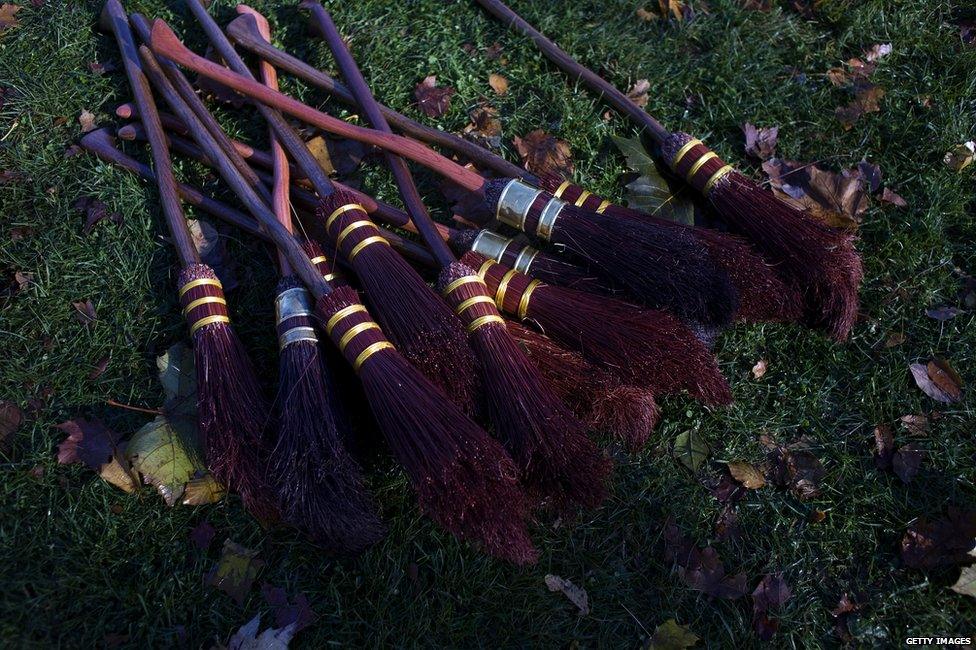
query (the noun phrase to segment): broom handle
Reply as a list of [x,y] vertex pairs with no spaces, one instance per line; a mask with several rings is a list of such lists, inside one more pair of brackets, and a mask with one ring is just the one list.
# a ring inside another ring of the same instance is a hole
[[317,299],[331,292],[331,288],[311,263],[297,239],[279,222],[274,214],[257,194],[253,186],[247,181],[203,124],[184,102],[163,73],[150,50],[144,46],[139,51],[145,68],[152,81],[174,111],[184,122],[207,157],[215,163],[221,176],[255,218],[278,249],[284,252],[291,267]]
[[[285,121],[280,112],[269,105],[256,103],[255,106],[278,138],[279,142],[294,159],[298,167],[303,170],[318,194],[323,198],[333,193],[335,189],[331,181],[301,139]],[[211,45],[237,75],[261,89],[277,94],[278,92],[257,82],[247,66],[200,0],[186,0],[186,3],[203,29]],[[218,65],[218,68],[232,74],[229,70]]]
[[[289,232],[294,233],[290,209],[289,187],[290,183],[289,164],[285,151],[276,136],[274,129],[269,126],[269,144],[272,161],[273,182],[272,187],[272,208],[279,221]],[[263,39],[270,42],[271,38],[270,26],[263,16],[247,5],[241,4],[235,8],[239,14],[253,15],[256,19],[259,32]],[[274,90],[279,90],[276,69],[267,62],[259,61],[258,67],[261,80],[266,86]],[[279,251],[279,268],[282,275],[290,275],[290,268],[284,255]]]
[[[381,133],[371,129],[356,126],[316,110],[284,94],[273,91],[254,81],[195,54],[183,45],[165,22],[158,19],[152,25],[152,44],[153,50],[187,68],[221,83],[251,98],[260,104],[265,104],[295,117],[300,120],[334,134],[375,146],[396,153],[414,161],[450,179],[468,191],[481,193],[485,181],[480,175],[438,154],[420,143],[402,136]],[[304,165],[298,165],[307,173]]]
[[180,264],[183,268],[201,262],[199,254],[193,243],[176,189],[176,183],[163,129],[156,110],[151,88],[142,69],[131,30],[124,11],[118,0],[107,0],[102,12],[102,22],[115,36],[123,61],[124,68],[136,103],[143,117],[151,150],[151,154],[157,177],[157,184],[163,213],[175,247]]
[[[172,131],[184,136],[189,135],[184,126],[174,115],[161,110],[156,111],[165,130]],[[117,106],[115,110],[116,117],[127,120],[139,118],[138,109],[133,103],[127,102]]]
[[[247,15],[236,18],[226,26],[226,32],[237,44],[277,67],[321,89],[348,106],[355,107],[357,103],[351,91],[335,78],[261,39],[253,19]],[[522,179],[533,184],[536,179],[531,173],[473,142],[466,140],[447,131],[443,131],[423,124],[384,105],[380,105],[380,109],[389,124],[410,137],[454,152],[468,159],[482,169],[490,169],[503,176]]]
[[581,81],[588,87],[604,96],[609,104],[618,111],[628,116],[648,131],[657,144],[661,144],[670,134],[668,130],[645,111],[632,102],[627,96],[611,84],[579,63],[502,2],[498,0],[476,0],[484,9],[508,26],[514,28],[532,40],[548,59],[572,78]]
[[[373,128],[381,132],[392,134],[392,130],[380,110],[377,102],[330,15],[319,3],[306,0],[303,6],[310,10],[313,20],[321,32],[333,55],[345,80]],[[406,210],[415,226],[441,267],[446,267],[457,260],[450,248],[440,236],[424,204],[405,160],[397,155],[387,152],[385,157],[400,191]]]
[[[205,106],[193,87],[174,63],[156,58],[157,62],[170,82],[185,102],[216,140],[223,150],[229,155],[232,162],[245,177],[255,188],[265,202],[270,204],[271,196],[264,184],[259,181],[250,168],[240,157],[233,154],[234,149],[227,136]],[[147,45],[150,31],[148,21],[141,14],[133,13],[128,17],[137,35]]]

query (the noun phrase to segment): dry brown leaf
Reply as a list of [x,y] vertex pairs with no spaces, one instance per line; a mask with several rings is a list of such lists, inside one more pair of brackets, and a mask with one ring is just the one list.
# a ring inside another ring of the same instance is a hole
[[915,444],[909,443],[899,448],[894,454],[892,460],[892,470],[904,484],[908,484],[919,473],[924,456],[924,451],[918,448]]
[[875,426],[874,433],[875,448],[874,455],[875,466],[879,469],[886,470],[891,467],[892,457],[894,453],[894,441],[891,429],[887,424]]
[[923,415],[904,415],[898,419],[911,435],[920,436],[925,436],[928,434],[929,426],[929,419]]
[[934,359],[924,365],[917,363],[910,365],[910,370],[917,385],[924,393],[933,399],[942,403],[952,403],[958,401],[962,394],[962,379],[946,360]]
[[23,414],[20,408],[12,402],[6,401],[0,401],[0,452],[10,447],[9,437],[18,430],[23,420]]
[[257,559],[258,552],[244,547],[226,538],[220,558],[205,580],[207,584],[223,591],[233,598],[239,605],[243,603],[256,577],[265,564],[263,560]]
[[82,133],[88,133],[96,128],[95,121],[95,115],[86,109],[81,112],[78,118]]
[[646,646],[646,650],[685,650],[692,647],[699,641],[699,637],[690,631],[686,626],[678,624],[675,619],[671,618],[655,628],[654,633]]
[[545,575],[545,582],[550,591],[555,592],[560,592],[574,605],[578,608],[578,612],[580,616],[586,616],[590,613],[590,609],[588,601],[588,596],[585,590],[577,586],[570,581],[559,576],[551,574]]
[[892,46],[891,42],[886,44],[876,44],[864,52],[864,59],[869,62],[874,62],[889,55],[892,51]]
[[489,75],[489,84],[493,91],[498,95],[503,95],[507,94],[509,86],[508,79],[502,75],[494,73]]
[[906,200],[897,193],[886,186],[882,192],[882,194],[879,199],[881,203],[893,205],[897,207],[907,207],[908,204]]
[[455,93],[455,89],[449,86],[441,87],[437,86],[436,76],[429,75],[415,87],[414,96],[420,110],[430,118],[438,118],[449,110],[451,98]]
[[884,346],[886,348],[890,348],[899,346],[906,342],[907,336],[902,332],[892,332],[885,341]]
[[829,225],[844,228],[855,228],[860,222],[863,214],[871,204],[867,184],[861,169],[853,168],[837,173],[822,169],[815,165],[805,165],[801,163],[774,158],[765,162],[762,167],[769,177],[771,186],[778,197],[802,210],[806,210],[811,216]]
[[498,115],[498,110],[486,102],[481,102],[469,111],[469,117],[471,121],[465,128],[463,133],[467,138],[492,148],[499,148],[501,144],[502,125]]
[[636,11],[636,15],[638,19],[645,22],[649,22],[657,19],[658,15],[642,7],[639,7]]
[[524,138],[514,137],[513,142],[522,159],[523,165],[526,169],[536,174],[553,174],[566,178],[571,177],[574,171],[574,166],[571,150],[568,142],[554,137],[539,128],[529,133]]
[[750,463],[746,461],[733,461],[728,464],[728,468],[731,475],[747,489],[758,489],[764,486],[766,482],[763,474],[760,470]]
[[82,301],[75,301],[71,303],[75,310],[75,316],[77,320],[87,328],[91,328],[97,320],[97,317],[93,303],[89,300]]
[[970,165],[976,158],[976,141],[967,141],[969,142],[957,145],[951,150],[945,154],[944,160],[945,164],[955,171],[960,171]]
[[760,379],[766,374],[768,367],[767,361],[760,359],[753,367],[750,371],[755,379]]
[[760,160],[766,160],[772,157],[775,153],[778,137],[778,127],[762,128],[758,128],[752,124],[747,122],[741,127],[745,137],[745,153]]
[[640,79],[630,89],[627,94],[629,100],[639,107],[644,108],[648,102],[648,91],[650,87],[650,82],[646,79]]
[[20,6],[8,3],[4,3],[0,8],[0,34],[1,34],[8,29],[18,27],[20,24],[15,15],[23,8]]
[[910,525],[901,541],[901,558],[905,565],[912,569],[929,570],[967,562],[970,557],[969,553],[976,544],[976,511],[965,511],[950,507],[946,517],[933,521],[922,516]]

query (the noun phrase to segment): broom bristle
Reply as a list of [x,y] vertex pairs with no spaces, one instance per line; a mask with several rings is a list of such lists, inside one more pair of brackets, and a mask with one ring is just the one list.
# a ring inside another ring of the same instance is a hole
[[[383,348],[366,358],[358,370],[362,385],[375,417],[394,456],[403,467],[423,509],[430,517],[459,538],[480,544],[490,553],[518,564],[534,563],[538,557],[526,528],[527,509],[524,496],[518,485],[515,465],[504,449],[458,408],[430,381],[393,348]],[[343,309],[361,305],[352,288],[342,286],[318,301],[318,315],[325,323]],[[344,355],[353,364],[374,345],[386,341],[379,329],[368,329],[356,336],[345,346]],[[370,320],[368,312],[358,311],[339,320],[330,337],[338,343],[345,332]]]
[[653,215],[606,202],[600,196],[586,192],[582,187],[573,184],[563,187],[564,181],[554,174],[545,174],[540,177],[540,187],[550,192],[556,192],[562,188],[559,198],[574,203],[585,196],[581,207],[595,211],[603,204],[603,214],[610,218],[632,218],[658,223],[662,227],[687,232],[704,245],[713,261],[727,273],[739,296],[739,306],[736,316],[737,320],[748,322],[794,322],[802,319],[803,307],[803,297],[794,286],[783,281],[769,264],[743,239],[734,235],[704,228],[698,228],[660,218]]
[[[186,316],[190,326],[204,318],[215,317],[222,320],[201,326],[193,335],[193,343],[197,384],[198,425],[203,441],[208,466],[216,479],[239,494],[245,507],[261,521],[274,521],[280,516],[268,480],[268,468],[263,446],[264,433],[271,425],[269,408],[264,398],[254,369],[241,342],[230,325],[225,304],[210,302],[191,309]],[[180,298],[184,309],[200,297],[224,297],[216,275],[207,265],[195,264],[184,268],[179,275],[179,287],[196,280],[214,281],[188,289]]]
[[[341,442],[348,428],[347,418],[335,391],[336,383],[316,341],[310,338],[287,343],[280,351],[279,394],[280,403],[279,434],[269,459],[284,520],[308,533],[311,538],[336,553],[357,554],[381,539],[385,531],[375,505],[365,489],[360,468]],[[287,319],[279,324],[279,336],[294,328],[313,326],[310,317],[283,315]],[[302,288],[295,277],[286,277],[279,282],[277,293]]]
[[[364,290],[368,302],[373,308],[379,322],[401,352],[447,395],[468,412],[472,412],[477,386],[476,362],[461,322],[423,280],[413,267],[387,244],[364,210],[356,207],[339,213],[327,228],[330,234],[330,258],[336,258],[338,236],[346,232],[340,245],[343,257],[350,263]],[[325,199],[319,208],[319,218],[327,221],[341,206],[357,206],[356,197],[344,191],[338,191]]]
[[512,456],[520,470],[522,483],[531,498],[538,503],[550,503],[555,510],[566,511],[574,506],[595,507],[606,497],[606,483],[610,469],[609,461],[586,435],[582,425],[558,398],[510,335],[480,281],[454,284],[465,279],[477,279],[476,271],[456,261],[442,270],[438,286],[452,305],[470,304],[461,314],[469,324],[472,342],[481,363],[483,394],[495,434]]
[[607,433],[619,439],[632,452],[639,451],[646,443],[660,418],[660,412],[652,394],[649,390],[625,384],[590,363],[579,354],[559,346],[546,337],[512,320],[507,323],[509,331],[563,402],[590,428]]
[[[710,191],[704,192],[705,183],[723,169],[724,161],[714,157],[698,167],[691,180],[692,185],[705,193],[720,216],[741,233],[775,266],[778,273],[804,293],[805,324],[814,327],[822,327],[837,340],[846,339],[858,314],[858,291],[863,275],[861,260],[854,248],[852,235],[817,222],[807,215],[780,200],[737,171],[732,170],[714,181]],[[709,151],[703,144],[696,144],[690,148],[674,167],[677,173],[684,175]],[[662,154],[670,161],[693,139],[685,133],[673,133],[662,146]]]
[[[630,383],[650,388],[656,394],[672,394],[684,390],[707,404],[720,405],[731,403],[731,391],[710,351],[680,320],[662,311],[644,308],[612,298],[541,284],[533,286],[532,280],[515,272],[508,282],[503,298],[505,312],[519,315],[551,338],[581,352],[583,356]],[[496,291],[508,268],[495,264],[485,269],[484,258],[472,253],[461,258],[463,262],[480,269],[490,289]]]
[[[727,326],[737,309],[737,297],[727,274],[713,263],[704,247],[688,234],[651,223],[630,219],[608,219],[596,213],[566,203],[560,212],[551,235],[552,242],[585,261],[646,305],[667,309],[683,318],[713,326]],[[525,230],[534,233],[546,207],[553,200],[551,194],[542,191],[532,203],[525,217]],[[509,180],[488,180],[485,185],[485,201],[495,209]]]

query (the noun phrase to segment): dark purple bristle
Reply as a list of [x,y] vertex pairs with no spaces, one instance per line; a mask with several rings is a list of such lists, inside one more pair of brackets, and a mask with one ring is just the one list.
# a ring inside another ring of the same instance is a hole
[[[360,368],[359,377],[378,424],[393,454],[404,469],[423,509],[431,518],[458,537],[482,545],[487,552],[517,564],[534,563],[538,556],[526,529],[527,509],[524,496],[517,483],[517,469],[505,450],[457,407],[431,382],[394,349],[385,349],[369,358]],[[341,309],[360,303],[352,288],[337,288],[319,301],[317,312],[324,323]]]
[[[606,484],[611,464],[586,434],[580,422],[558,398],[507,331],[503,322],[496,321],[474,328],[471,341],[481,363],[483,394],[495,435],[505,446],[518,466],[523,484],[530,496],[539,503],[551,503],[554,509],[564,511],[573,506],[596,507],[606,496]],[[477,275],[473,269],[455,262],[442,271],[438,282],[442,290],[458,279]],[[483,284],[467,283],[455,290],[448,299],[456,303],[469,298],[485,296]],[[466,312],[474,316],[498,316],[493,304],[483,303]]]
[[[343,439],[348,423],[342,404],[338,401],[335,381],[318,343],[306,340],[287,344],[279,353],[279,433],[269,457],[275,489],[285,521],[307,532],[312,539],[334,552],[355,555],[380,540],[385,531],[375,505],[365,489],[360,468],[345,448]],[[301,286],[293,276],[279,282],[277,293]]]
[[[193,334],[193,343],[197,381],[198,426],[203,441],[208,466],[216,479],[239,494],[245,507],[261,521],[277,520],[279,515],[268,480],[268,468],[263,447],[264,432],[271,426],[269,407],[263,396],[255,371],[243,346],[228,322],[204,325]],[[185,267],[179,275],[179,287],[198,279],[218,279],[212,269],[202,263]]]

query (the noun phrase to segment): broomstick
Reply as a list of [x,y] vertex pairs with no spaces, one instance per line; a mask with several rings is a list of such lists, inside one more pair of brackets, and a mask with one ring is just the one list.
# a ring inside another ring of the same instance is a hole
[[[609,462],[586,436],[581,424],[558,398],[507,331],[505,324],[473,269],[459,263],[441,236],[423,204],[405,161],[389,152],[386,157],[410,217],[440,267],[438,288],[467,326],[472,344],[479,359],[487,409],[497,437],[501,440],[520,468],[522,481],[529,494],[540,501],[551,500],[558,509],[565,509],[572,504],[593,507],[605,498]],[[353,94],[369,121],[379,132],[392,132],[330,16],[319,5],[307,3],[311,8],[328,45]]]
[[207,464],[217,480],[239,493],[246,508],[262,521],[277,519],[278,513],[266,481],[267,469],[262,447],[262,436],[269,422],[269,409],[262,395],[254,369],[232,327],[222,287],[213,269],[203,264],[193,243],[183,214],[161,125],[156,114],[152,92],[142,70],[126,16],[119,0],[107,0],[99,23],[114,34],[121,54],[126,75],[146,124],[163,212],[182,269],[179,275],[179,297],[193,344],[198,391],[197,401],[198,427],[203,438]]
[[[275,299],[279,356],[280,432],[269,458],[284,519],[309,533],[311,538],[338,552],[356,554],[381,539],[385,531],[374,504],[364,488],[361,469],[345,448],[342,437],[350,425],[335,390],[336,380],[321,350],[313,319],[310,294],[292,273],[286,257],[278,253],[280,277]],[[292,233],[289,164],[283,149],[272,131],[269,136],[273,168],[272,207],[278,221]],[[263,63],[258,67],[263,81],[269,88],[277,88],[277,75],[271,64]],[[265,22],[258,21],[263,34],[270,41],[270,26]]]
[[[735,319],[746,322],[792,322],[802,317],[802,297],[798,291],[781,280],[770,266],[742,240],[732,235],[678,224],[614,205],[598,196],[586,193],[582,207],[607,216],[628,216],[653,221],[657,227],[685,230],[706,247],[713,262],[726,272],[739,297],[739,306]],[[536,176],[476,144],[448,132],[427,127],[386,107],[381,107],[383,114],[394,127],[418,140],[447,149],[499,174],[524,180],[572,203],[583,195],[583,189],[550,175]],[[261,40],[257,32],[257,24],[249,17],[243,16],[228,24],[227,33],[239,44],[298,77],[326,91],[344,103],[353,104],[353,99],[347,88],[326,74]],[[321,7],[316,2],[305,2],[302,6],[312,10],[314,31],[321,32],[316,16]],[[560,283],[556,277],[547,277],[546,282]],[[570,277],[565,285],[574,286]],[[546,261],[539,259],[540,267]]]
[[[350,287],[334,287],[324,280],[293,235],[283,226],[196,117],[181,106],[179,97],[163,77],[161,90],[208,157],[217,165],[220,174],[264,229],[316,300],[315,314],[325,326],[326,332],[358,375],[378,425],[398,462],[403,466],[423,510],[440,525],[462,539],[478,542],[490,553],[520,564],[534,562],[538,556],[527,534],[525,498],[514,479],[516,468],[507,453],[394,348]],[[144,61],[155,62],[148,49],[140,49]]]
[[152,32],[152,49],[186,67],[222,83],[243,94],[332,133],[377,146],[418,162],[443,175],[481,199],[484,207],[497,215],[501,221],[560,245],[588,262],[647,304],[665,306],[686,318],[712,325],[727,324],[736,308],[736,297],[726,274],[712,264],[705,249],[688,236],[677,237],[650,224],[631,219],[609,220],[597,214],[566,203],[515,179],[486,180],[479,175],[439,155],[413,140],[356,126],[315,110],[285,95],[270,90],[241,75],[196,55],[183,45],[164,21],[156,20]]
[[[282,144],[306,175],[321,198],[330,204],[326,229],[333,238],[333,250],[341,251],[355,271],[383,325],[406,356],[453,399],[467,409],[472,408],[476,386],[475,360],[461,323],[407,262],[387,246],[370,221],[355,218],[342,197],[329,198],[334,188],[304,144],[276,110],[256,104],[262,116],[271,126]],[[187,0],[187,4],[218,53],[242,78],[274,94],[278,93],[256,82],[244,62],[199,0]]]
[[861,261],[853,247],[851,235],[831,228],[814,220],[808,215],[786,204],[723,161],[700,141],[685,133],[670,132],[608,82],[582,66],[499,0],[477,0],[488,12],[527,36],[562,70],[602,95],[615,109],[629,117],[646,131],[658,146],[671,169],[707,198],[720,216],[743,234],[775,267],[783,277],[803,292],[805,320],[808,325],[823,328],[838,341],[846,339],[857,316],[858,304],[858,288],[863,276]]

